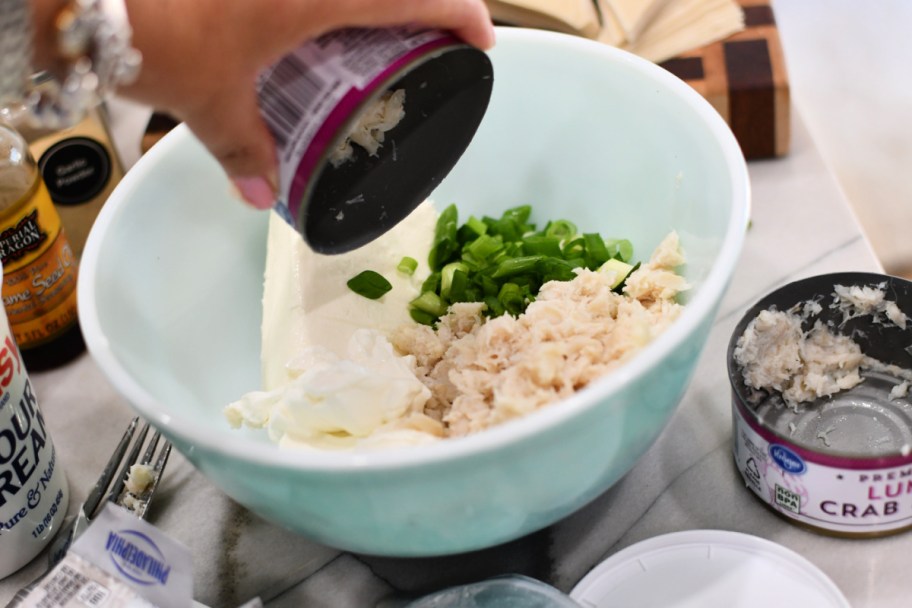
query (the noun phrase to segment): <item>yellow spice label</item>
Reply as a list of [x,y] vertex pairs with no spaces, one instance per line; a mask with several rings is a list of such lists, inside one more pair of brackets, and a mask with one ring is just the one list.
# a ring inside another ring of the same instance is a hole
[[71,326],[77,320],[76,288],[78,265],[62,228],[60,219],[44,184],[39,180],[38,186],[26,204],[0,221],[0,257],[4,268],[2,293],[3,301],[13,335],[21,348],[28,348],[49,341]]

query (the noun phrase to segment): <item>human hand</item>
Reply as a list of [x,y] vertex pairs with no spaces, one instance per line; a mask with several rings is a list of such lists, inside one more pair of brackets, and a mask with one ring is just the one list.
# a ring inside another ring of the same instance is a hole
[[134,44],[143,54],[143,68],[138,81],[121,92],[184,121],[227,171],[241,195],[256,208],[271,208],[278,187],[274,141],[259,113],[255,85],[256,74],[309,39],[342,27],[379,27],[414,24],[452,30],[470,44],[486,50],[495,44],[493,30],[484,0],[127,0],[127,7],[134,30]]

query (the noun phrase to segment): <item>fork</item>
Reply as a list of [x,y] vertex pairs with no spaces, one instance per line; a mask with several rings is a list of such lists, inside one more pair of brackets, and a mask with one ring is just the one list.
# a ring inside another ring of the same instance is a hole
[[[143,445],[150,430],[150,424],[145,422],[137,435],[136,430],[141,418],[135,417],[129,424],[97,481],[75,514],[67,518],[49,547],[47,571],[31,583],[17,592],[6,608],[15,608],[63,558],[76,538],[82,534],[106,502],[112,502],[129,509],[139,518],[144,519],[158,486],[172,448],[171,443],[165,439],[153,464],[156,449],[161,439],[161,434],[157,429],[142,452]],[[129,489],[128,483],[133,467],[151,467],[151,481],[135,493]],[[135,434],[136,438],[128,456],[124,458]]]

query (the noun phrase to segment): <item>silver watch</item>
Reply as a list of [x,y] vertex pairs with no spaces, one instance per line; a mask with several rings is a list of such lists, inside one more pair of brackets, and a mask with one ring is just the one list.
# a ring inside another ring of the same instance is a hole
[[18,108],[33,125],[56,129],[74,124],[84,115],[85,111],[118,86],[131,83],[138,75],[141,65],[141,54],[131,46],[132,33],[123,0],[70,0],[62,7],[55,20],[58,59],[66,70],[56,78],[37,87],[32,85],[35,80],[31,64],[31,27],[29,0],[0,0],[0,108]]
[[31,23],[27,0],[0,0],[0,106],[22,102],[26,93],[28,80],[31,73]]

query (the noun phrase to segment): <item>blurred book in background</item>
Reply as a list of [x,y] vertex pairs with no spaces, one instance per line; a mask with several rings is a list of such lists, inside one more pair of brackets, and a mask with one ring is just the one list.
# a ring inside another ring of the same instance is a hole
[[769,0],[486,0],[494,21],[501,24],[553,30],[589,38],[629,51],[664,67],[690,84],[713,105],[731,127],[747,159],[768,158],[786,154],[789,146],[789,86],[782,49]]
[[499,23],[554,30],[598,40],[630,51],[654,62],[660,62],[692,49],[723,38],[744,28],[742,12],[736,0],[486,0],[494,21]]
[[592,38],[597,38],[602,28],[598,10],[594,0],[486,0],[492,19],[498,23],[557,31]]

